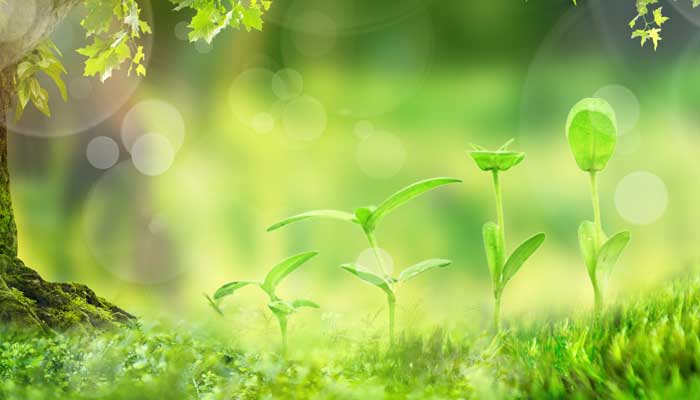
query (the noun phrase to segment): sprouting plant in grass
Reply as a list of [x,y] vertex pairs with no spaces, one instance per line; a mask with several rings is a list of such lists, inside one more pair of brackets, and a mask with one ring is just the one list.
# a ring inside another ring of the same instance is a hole
[[453,178],[432,178],[412,184],[398,191],[385,200],[378,206],[370,206],[358,208],[352,213],[334,210],[317,210],[303,213],[285,219],[270,226],[267,230],[269,232],[299,221],[316,218],[329,218],[352,223],[360,226],[374,254],[384,279],[390,278],[379,252],[379,247],[375,235],[377,227],[384,217],[400,206],[417,197],[435,188],[448,184],[461,182],[461,180]]
[[525,157],[525,153],[508,151],[508,147],[513,141],[512,139],[496,151],[489,151],[480,146],[472,145],[474,150],[469,153],[480,169],[484,171],[491,172],[496,203],[497,222],[488,222],[483,227],[483,237],[488,266],[492,277],[494,297],[494,313],[493,318],[494,330],[498,333],[500,324],[500,316],[501,298],[504,288],[508,282],[522,266],[527,259],[541,246],[545,239],[545,234],[539,233],[526,240],[506,259],[505,231],[502,192],[500,180],[500,172],[506,171],[522,162]]
[[257,286],[263,290],[269,297],[268,307],[274,315],[278,321],[282,338],[282,353],[286,353],[287,343],[287,324],[289,316],[293,314],[303,307],[320,308],[317,304],[309,300],[300,300],[286,301],[277,296],[276,292],[276,288],[285,277],[300,267],[309,260],[317,255],[317,252],[306,252],[298,254],[286,259],[271,269],[262,282],[254,281],[236,281],[228,283],[220,287],[214,294],[212,298],[205,294],[205,296],[209,303],[219,314],[223,315],[220,305],[222,299],[233,294],[239,289],[251,285]]
[[390,343],[393,347],[394,341],[396,296],[399,286],[404,283],[427,271],[437,268],[444,268],[451,264],[451,260],[435,259],[432,259],[423,261],[408,268],[402,271],[398,277],[384,276],[379,276],[369,271],[362,266],[352,263],[344,264],[340,267],[363,281],[379,288],[386,294],[389,313],[389,333]]
[[596,314],[603,308],[603,292],[612,270],[618,259],[630,240],[630,234],[627,230],[620,232],[608,238],[602,227],[600,204],[597,179],[599,172],[604,170],[613,154],[617,144],[617,123],[615,114],[613,109],[605,100],[597,98],[586,98],[574,105],[569,114],[566,125],[566,134],[575,159],[580,169],[589,174],[594,221],[585,221],[580,225],[578,234],[580,247],[594,291]]

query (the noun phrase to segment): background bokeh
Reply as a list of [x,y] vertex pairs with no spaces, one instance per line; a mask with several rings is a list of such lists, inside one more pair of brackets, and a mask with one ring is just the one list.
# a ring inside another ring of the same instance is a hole
[[638,293],[695,270],[700,210],[698,112],[700,91],[700,13],[675,3],[664,10],[670,17],[658,52],[629,39],[627,22],[633,15],[633,1],[587,1],[575,8],[568,1],[492,2],[444,2],[417,0],[399,2],[295,0],[275,3],[262,33],[224,31],[212,44],[187,42],[185,15],[172,12],[167,1],[143,6],[155,32],[148,44],[149,73],[143,80],[116,75],[105,84],[82,77],[81,58],[71,50],[83,44],[79,10],[56,31],[53,39],[64,50],[70,99],[64,105],[52,91],[52,120],[31,110],[14,126],[10,145],[14,200],[20,232],[20,256],[49,279],[84,282],[108,299],[141,316],[213,323],[255,336],[266,317],[263,296],[251,289],[225,304],[226,320],[218,320],[201,297],[229,280],[258,279],[279,260],[297,252],[318,249],[322,254],[282,284],[281,295],[316,299],[324,308],[318,313],[305,313],[295,324],[356,327],[382,326],[383,294],[339,270],[338,264],[366,258],[367,245],[356,227],[333,221],[308,222],[267,234],[264,228],[282,217],[316,208],[348,209],[377,203],[400,187],[423,178],[454,175],[465,183],[440,189],[391,214],[377,234],[396,271],[426,258],[450,258],[454,266],[415,279],[399,293],[399,325],[405,327],[467,320],[478,326],[490,314],[491,288],[481,244],[481,225],[495,218],[489,175],[479,171],[465,153],[471,142],[494,148],[512,137],[529,158],[504,176],[506,222],[510,249],[536,231],[549,234],[545,245],[512,281],[504,295],[504,316],[524,320],[589,308],[593,293],[578,250],[576,233],[579,222],[592,217],[587,178],[575,165],[563,132],[568,109],[581,98],[595,95],[609,100],[619,115],[621,130],[618,151],[600,180],[604,223],[608,233],[630,228],[634,239],[611,278],[609,297]]

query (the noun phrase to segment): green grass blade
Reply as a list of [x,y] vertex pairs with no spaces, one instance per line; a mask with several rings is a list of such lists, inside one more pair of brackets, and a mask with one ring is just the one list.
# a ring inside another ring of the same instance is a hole
[[388,282],[384,279],[370,272],[365,270],[358,266],[354,264],[343,264],[341,268],[357,277],[363,281],[379,288],[385,292],[388,295],[393,296],[393,290]]
[[236,291],[241,288],[250,285],[259,285],[259,282],[251,281],[235,281],[226,284],[222,286],[215,292],[213,297],[214,301],[218,301],[227,296],[232,295]]
[[607,277],[608,277],[623,251],[629,243],[631,237],[630,232],[626,231],[617,233],[613,236],[602,246],[598,255],[597,262],[596,276],[599,282],[604,283]]
[[439,268],[443,268],[448,266],[452,263],[450,260],[438,259],[432,259],[423,261],[408,268],[401,272],[399,276],[398,281],[405,282],[419,275],[432,269]]
[[596,228],[594,223],[590,221],[583,221],[580,226],[578,233],[580,249],[590,276],[593,277],[595,273],[597,262]]
[[339,220],[349,222],[357,223],[354,215],[350,213],[336,210],[315,210],[292,216],[276,223],[267,228],[267,232],[273,231],[290,224],[309,219],[318,218],[322,218]]
[[417,197],[431,190],[443,185],[462,182],[461,180],[453,178],[432,178],[415,183],[404,188],[395,193],[388,198],[377,207],[365,224],[365,231],[370,232],[374,230],[381,219],[396,208]]
[[268,294],[273,295],[276,287],[282,279],[298,268],[310,259],[319,254],[318,252],[314,252],[312,251],[298,254],[288,258],[277,265],[268,273],[262,285],[262,287]]
[[545,233],[539,233],[524,241],[512,254],[508,259],[504,267],[502,284],[505,285],[519,270],[522,266],[535,252],[543,243],[545,239]]

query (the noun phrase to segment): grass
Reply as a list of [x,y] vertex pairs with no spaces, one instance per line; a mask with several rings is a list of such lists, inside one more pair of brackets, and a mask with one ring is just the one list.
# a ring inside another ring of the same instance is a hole
[[603,312],[598,320],[586,315],[577,318],[512,326],[494,339],[487,335],[455,333],[438,329],[431,333],[417,336],[401,335],[390,351],[382,340],[342,341],[333,345],[306,349],[285,361],[272,353],[243,352],[229,341],[192,330],[155,326],[104,334],[95,337],[64,335],[32,339],[8,332],[0,333],[0,399],[93,398],[120,399],[242,399],[275,398],[343,399],[486,398],[698,398],[700,391],[700,279],[685,279],[641,298],[624,301]]

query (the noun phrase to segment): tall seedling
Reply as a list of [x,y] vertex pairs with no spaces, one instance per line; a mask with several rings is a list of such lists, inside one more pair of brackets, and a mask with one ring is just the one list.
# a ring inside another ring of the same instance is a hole
[[254,281],[236,281],[228,283],[222,286],[214,293],[213,298],[205,295],[210,304],[218,313],[223,315],[220,306],[222,299],[231,295],[239,289],[251,285],[257,286],[263,290],[269,297],[268,307],[278,321],[282,337],[282,353],[286,353],[287,343],[287,324],[289,316],[304,307],[319,308],[317,304],[309,300],[299,300],[287,301],[283,300],[276,295],[276,288],[285,277],[300,267],[309,260],[317,255],[317,252],[306,252],[291,257],[283,261],[270,270],[270,271],[262,282]]
[[575,159],[580,169],[589,174],[594,221],[585,221],[580,225],[578,234],[580,247],[594,291],[596,314],[603,308],[603,294],[606,283],[615,264],[630,240],[630,233],[626,231],[620,232],[608,239],[602,226],[597,178],[599,172],[604,170],[613,154],[617,143],[617,123],[614,111],[605,100],[596,98],[588,98],[582,100],[573,107],[569,113],[566,125],[566,134]]
[[472,145],[475,150],[469,153],[481,170],[491,172],[496,203],[497,223],[489,222],[483,226],[483,238],[487,260],[493,283],[494,301],[494,331],[498,332],[500,325],[500,316],[501,298],[504,287],[522,266],[527,259],[541,246],[545,239],[545,234],[540,233],[533,236],[521,244],[506,261],[506,252],[503,204],[500,180],[500,172],[506,171],[522,162],[525,157],[525,153],[508,151],[511,140],[496,151],[489,151],[480,146]]

